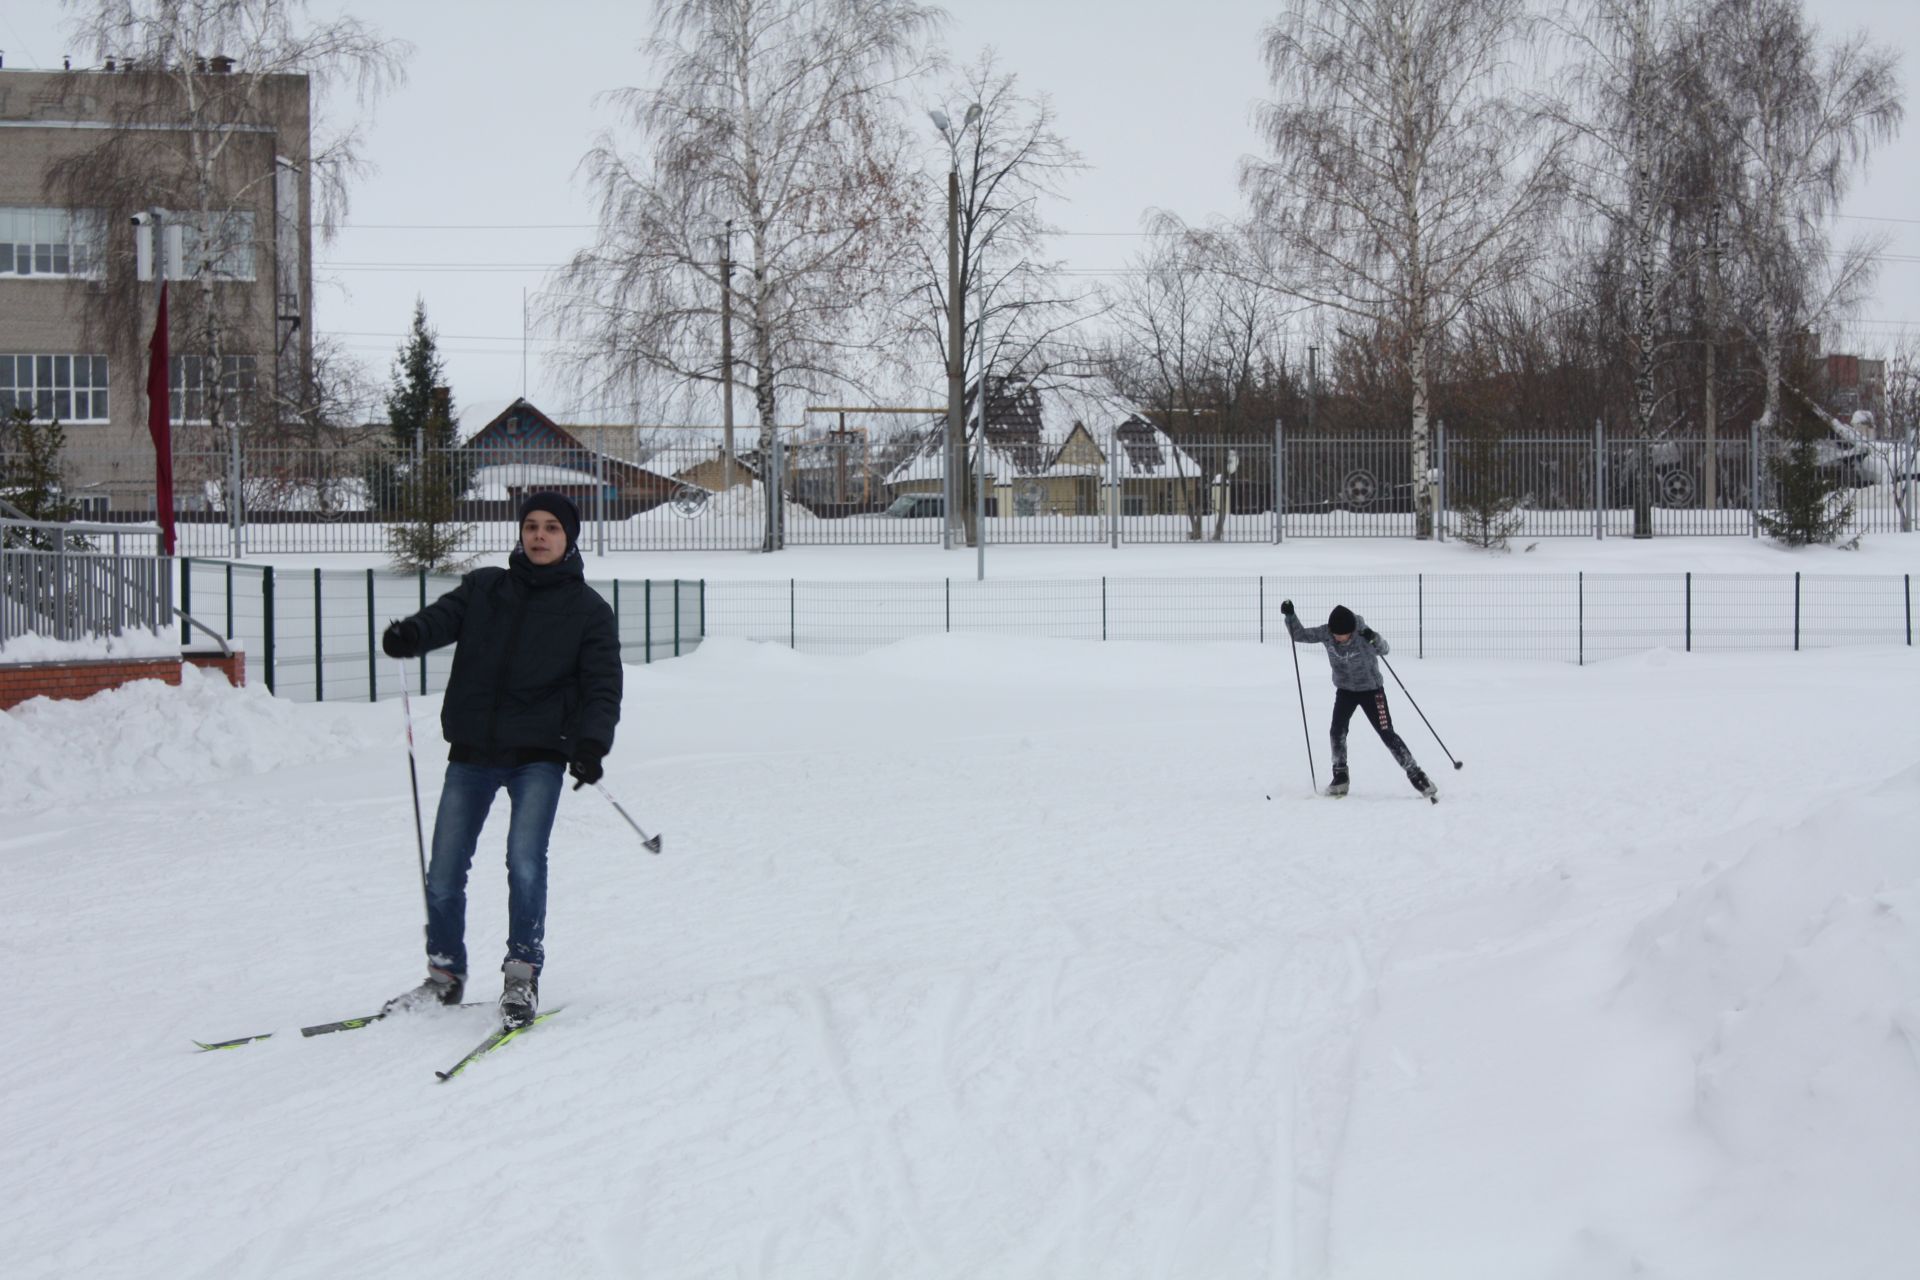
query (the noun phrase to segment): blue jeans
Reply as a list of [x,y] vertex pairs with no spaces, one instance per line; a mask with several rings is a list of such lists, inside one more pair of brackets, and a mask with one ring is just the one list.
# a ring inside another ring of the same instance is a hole
[[427,890],[427,946],[430,965],[464,977],[468,969],[464,935],[467,878],[479,836],[496,792],[504,786],[511,802],[507,848],[509,903],[508,959],[529,962],[537,974],[543,965],[547,878],[547,849],[564,778],[564,765],[543,760],[515,767],[499,768],[449,762],[435,820]]

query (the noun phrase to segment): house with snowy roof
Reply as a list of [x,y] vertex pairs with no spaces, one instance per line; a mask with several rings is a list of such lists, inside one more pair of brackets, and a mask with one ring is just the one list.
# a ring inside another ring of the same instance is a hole
[[[1208,510],[1215,497],[1207,492],[1210,479],[1201,465],[1158,426],[1130,408],[1085,395],[1037,388],[1030,379],[990,379],[985,423],[987,500],[991,514],[1029,516],[1096,516],[1108,513],[1110,455],[1116,452],[1122,514],[1143,515]],[[886,483],[890,496],[942,493],[944,429],[931,430],[919,448],[889,474]],[[975,389],[970,387],[966,398],[971,422]]]
[[[657,506],[671,498],[679,483],[673,478],[585,444],[575,433],[592,432],[592,427],[562,427],[527,400],[519,397],[460,447],[461,456],[472,472],[467,492],[468,500],[502,502],[513,507],[530,492],[555,491],[572,499],[589,519],[603,499],[609,515],[625,516]],[[613,429],[627,435],[627,427]]]

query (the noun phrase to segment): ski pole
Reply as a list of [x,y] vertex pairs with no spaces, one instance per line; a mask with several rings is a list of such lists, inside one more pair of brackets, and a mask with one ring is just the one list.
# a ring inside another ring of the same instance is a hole
[[602,783],[596,782],[593,787],[606,798],[641,838],[644,846],[651,852],[657,854],[661,852],[662,837],[658,835],[649,836],[620,803],[607,791]]
[[1292,652],[1296,675],[1296,685],[1302,717],[1303,731],[1310,771],[1310,781],[1314,795],[1318,793],[1317,772],[1314,765],[1311,744],[1311,735],[1304,703],[1304,693],[1298,657],[1298,645],[1293,641],[1291,628],[1289,628],[1289,647]]
[[1387,668],[1401,688],[1409,702],[1420,716],[1457,771],[1464,767],[1463,761],[1454,757],[1422,711],[1388,660],[1384,655],[1380,655],[1380,660]]
[[[424,908],[430,920],[431,911],[428,887],[427,857],[425,848],[412,719],[407,683],[408,673],[405,660],[395,659],[401,674],[402,705],[405,723],[409,768]],[[423,929],[428,926],[423,921]]]

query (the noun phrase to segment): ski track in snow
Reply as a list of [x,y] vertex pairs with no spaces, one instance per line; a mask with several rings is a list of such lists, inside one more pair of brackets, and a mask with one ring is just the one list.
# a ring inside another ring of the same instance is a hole
[[[195,742],[270,737],[256,773],[237,743],[151,787],[135,762],[167,733],[137,716],[36,708],[34,720],[63,745],[114,731],[128,738],[89,791],[69,777],[46,782],[0,836],[20,954],[32,958],[23,1018],[46,1047],[0,1062],[9,1155],[0,1176],[0,1249],[11,1276],[316,1276],[1007,1277],[1386,1276],[1399,1166],[1448,1158],[1379,1127],[1379,1107],[1427,1086],[1444,1064],[1378,1033],[1386,993],[1583,944],[1599,920],[1638,919],[1702,882],[1702,853],[1733,832],[1789,828],[1810,801],[1918,761],[1910,720],[1866,721],[1827,710],[1920,691],[1908,652],[1632,659],[1581,670],[1548,664],[1410,662],[1403,674],[1469,765],[1455,773],[1400,698],[1401,730],[1443,790],[1438,809],[1418,800],[1369,734],[1353,730],[1354,796],[1336,803],[1309,796],[1290,669],[1277,647],[1034,644],[952,639],[834,660],[729,644],[630,673],[626,714],[607,782],[668,850],[650,857],[606,804],[568,794],[553,837],[546,998],[570,1009],[444,1086],[433,1078],[485,1032],[487,1010],[443,1010],[305,1041],[294,1026],[373,1010],[419,970],[419,870],[394,707],[258,708],[247,695],[188,689]],[[502,799],[469,882],[470,999],[491,999],[505,914]],[[1645,1274],[1646,1239],[1596,1220],[1558,1242],[1595,1277]],[[1460,1275],[1525,1277],[1490,1239],[1456,1254]],[[187,1042],[272,1029],[272,1041],[201,1055]],[[1920,1019],[1910,1004],[1888,1033],[1911,1066]],[[1729,709],[1763,689],[1778,715],[1729,722]],[[442,766],[423,747],[422,804],[430,824]],[[1328,690],[1308,699],[1323,781]],[[438,700],[415,702],[424,741]]]

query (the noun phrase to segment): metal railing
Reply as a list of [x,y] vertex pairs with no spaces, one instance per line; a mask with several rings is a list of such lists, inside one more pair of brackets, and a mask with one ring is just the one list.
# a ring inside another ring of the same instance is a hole
[[[818,545],[932,545],[946,537],[949,504],[960,537],[971,524],[974,476],[949,477],[939,434],[871,441],[863,436],[775,440],[763,449],[750,433],[732,457],[686,433],[588,429],[581,444],[474,442],[458,449],[409,451],[375,439],[333,448],[186,448],[175,451],[177,548],[184,555],[232,557],[295,552],[393,553],[397,530],[426,520],[455,528],[468,555],[502,553],[514,545],[517,502],[535,489],[565,492],[582,511],[584,551],[755,550]],[[969,465],[984,474],[984,522],[988,543],[1268,542],[1291,537],[1411,537],[1416,533],[1412,442],[1407,434],[1313,435],[1278,427],[1268,436],[1231,440],[1140,438],[1078,431],[1066,440],[992,444]],[[1432,473],[1439,537],[1477,537],[1494,528],[1522,537],[1754,535],[1760,514],[1777,500],[1768,462],[1779,446],[1745,434],[1641,441],[1596,431],[1588,438],[1489,438],[1435,424]],[[1911,440],[1823,443],[1818,467],[1834,501],[1852,502],[1851,533],[1911,531],[1919,514],[1920,453]],[[63,458],[63,487],[97,517],[154,520],[152,460],[134,453],[69,448]]]
[[62,642],[123,635],[131,629],[159,633],[174,619],[171,564],[158,553],[158,528],[84,522],[49,522],[0,518],[0,646],[18,636],[35,635]]
[[[310,701],[377,700],[401,695],[400,666],[380,652],[379,639],[389,621],[411,615],[459,585],[459,576],[360,570],[287,570],[265,565],[185,557],[179,561],[180,608],[247,648],[249,676],[277,695]],[[615,580],[589,582],[612,607],[624,662],[644,665],[693,652],[703,635],[705,591],[699,581]],[[450,646],[405,663],[408,688],[422,694],[445,688],[455,650]]]

